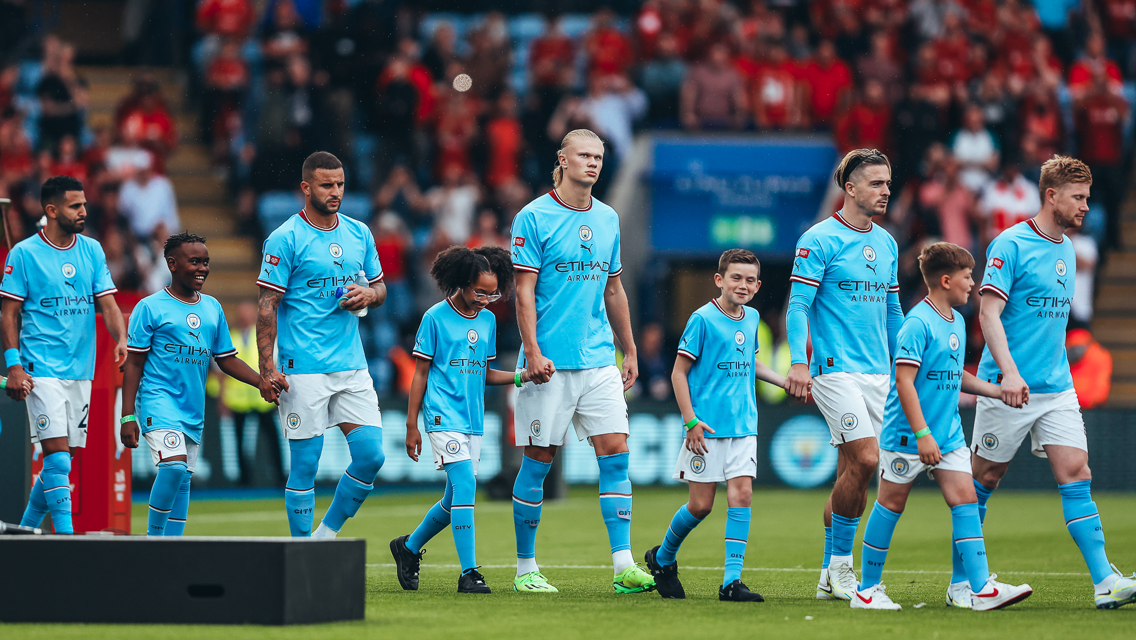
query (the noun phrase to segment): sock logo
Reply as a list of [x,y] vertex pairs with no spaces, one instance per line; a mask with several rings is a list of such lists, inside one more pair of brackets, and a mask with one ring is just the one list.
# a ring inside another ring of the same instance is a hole
[[302,509],[294,509],[293,512],[295,514],[302,515],[306,515],[312,513],[314,509],[310,508],[304,508]]
[[39,415],[36,420],[37,429],[41,431],[45,430],[49,427],[50,423],[49,418],[45,415]]
[[293,429],[297,429],[300,425],[301,421],[299,416],[295,413],[290,413],[287,417],[287,423],[289,428]]
[[891,470],[897,475],[902,477],[906,475],[910,468],[910,466],[906,459],[897,457],[891,463]]
[[446,443],[445,448],[447,452],[452,455],[457,454],[460,450],[460,445],[457,440],[451,440]]
[[857,417],[851,413],[846,413],[841,418],[841,428],[845,431],[850,431],[856,427],[858,423]]
[[540,437],[541,433],[541,424],[539,420],[535,420],[531,422],[530,428],[531,432],[534,437]]
[[690,468],[693,473],[698,474],[703,473],[706,467],[706,463],[704,457],[700,456],[694,456],[690,462]]
[[629,509],[617,509],[617,516],[622,519],[629,520],[629,522],[632,518],[632,509],[628,508]]
[[533,520],[523,520],[524,523],[529,525],[530,527],[534,527],[534,528],[538,526],[540,522],[540,519],[537,519]]
[[982,436],[981,441],[982,446],[987,450],[993,450],[997,448],[999,443],[998,439],[993,433],[987,433]]

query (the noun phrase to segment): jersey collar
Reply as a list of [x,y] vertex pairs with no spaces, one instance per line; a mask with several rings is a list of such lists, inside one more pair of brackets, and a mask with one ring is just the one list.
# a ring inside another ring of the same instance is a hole
[[180,298],[174,294],[172,292],[168,286],[163,288],[163,290],[168,296],[177,301],[183,304],[190,305],[195,305],[199,304],[202,298],[202,294],[198,292],[197,300],[193,302],[189,302]]
[[741,315],[736,317],[729,314],[721,307],[716,298],[710,300],[718,310],[724,315],[728,318],[734,321],[741,321],[745,316],[745,305],[741,306]]
[[578,208],[567,204],[560,199],[554,188],[549,193],[554,200],[563,207],[572,211],[581,212],[590,210],[592,208],[593,200],[591,196],[589,196],[589,202],[587,207],[583,208]]
[[449,296],[448,298],[447,296],[446,301],[454,312],[460,316],[467,319],[474,319],[479,315],[480,311],[474,313],[474,315],[466,315],[456,308]]
[[1033,219],[1026,220],[1026,222],[1033,231],[1043,238],[1055,244],[1063,244],[1063,237],[1059,240],[1052,237],[1042,231],[1034,221]]
[[955,319],[952,317],[948,317],[940,311],[938,307],[928,297],[924,299],[924,303],[925,302],[933,308],[938,315],[946,321],[953,323]]
[[335,222],[331,228],[322,228],[312,223],[306,215],[306,210],[302,210],[299,214],[302,219],[310,226],[318,231],[325,232],[331,231],[337,228],[339,224],[339,215],[335,213]]
[[64,251],[68,250],[75,246],[77,242],[77,234],[73,234],[71,243],[65,247],[58,246],[51,241],[41,229],[36,234],[49,246],[57,250]]
[[842,210],[833,214],[833,218],[848,228],[860,233],[869,233],[873,228],[874,224],[869,220],[869,227],[866,229],[856,227],[847,221],[843,216]]

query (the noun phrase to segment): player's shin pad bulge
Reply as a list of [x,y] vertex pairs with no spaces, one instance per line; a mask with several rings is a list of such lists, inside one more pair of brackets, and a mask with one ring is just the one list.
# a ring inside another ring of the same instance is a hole
[[525,384],[517,394],[515,413],[515,442],[517,446],[563,446],[567,441],[569,424],[573,425],[578,440],[611,433],[629,434],[626,404],[621,373],[614,365],[594,369],[558,370],[546,384],[538,385],[531,382]]

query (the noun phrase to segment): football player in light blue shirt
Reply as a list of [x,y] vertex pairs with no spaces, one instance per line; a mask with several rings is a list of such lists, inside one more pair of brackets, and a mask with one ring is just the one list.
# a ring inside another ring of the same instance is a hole
[[251,386],[260,387],[260,375],[236,356],[223,310],[216,299],[200,292],[209,273],[209,255],[204,238],[187,232],[168,237],[163,251],[171,276],[171,285],[143,299],[132,311],[129,324],[128,354],[123,381],[123,408],[128,414],[121,419],[120,438],[127,448],[138,448],[141,434],[149,446],[158,471],[151,490],[149,502],[148,536],[179,536],[184,532],[190,499],[190,484],[203,435],[205,387],[211,357],[223,372]]
[[[333,537],[366,500],[384,460],[378,399],[366,363],[355,314],[384,303],[386,292],[374,238],[366,225],[338,213],[344,194],[343,164],[331,153],[317,151],[304,160],[301,186],[306,208],[286,221],[265,240],[259,279],[260,301],[257,330],[262,395],[268,401],[276,387],[285,389],[279,399],[280,415],[291,452],[291,467],[285,490],[285,505],[292,536]],[[319,528],[313,533],[315,477],[323,445],[323,432],[337,425],[346,436],[352,460],[340,480],[330,506]],[[278,347],[279,361],[274,360],[274,347]],[[358,275],[367,285],[356,284]]]
[[16,244],[8,255],[0,294],[3,298],[0,327],[8,375],[7,395],[15,400],[26,400],[32,442],[41,444],[44,466],[33,486],[21,525],[37,528],[49,511],[56,534],[72,534],[70,475],[73,450],[85,447],[91,386],[95,368],[96,306],[116,344],[114,351],[116,366],[126,359],[126,326],[113,294],[117,291],[111,279],[100,243],[85,236],[86,202],[82,184],[70,176],[56,176],[43,183],[40,197],[48,224],[34,235]]
[[966,335],[964,318],[951,307],[965,304],[973,287],[974,259],[966,249],[943,241],[925,247],[918,259],[929,294],[909,312],[900,329],[892,385],[887,401],[881,445],[881,477],[878,497],[866,526],[863,543],[862,577],[859,588],[851,601],[851,608],[897,610],[902,607],[890,599],[880,579],[894,530],[904,508],[914,480],[922,470],[932,470],[952,514],[954,576],[947,595],[947,605],[990,611],[1017,603],[1033,593],[1029,585],[1014,586],[995,582],[990,575],[975,491],[970,476],[970,462],[958,410],[960,391],[999,399],[1000,388],[963,370]]
[[1125,578],[1108,562],[1100,517],[1091,495],[1086,433],[1065,350],[1065,331],[1074,292],[1076,257],[1065,231],[1082,226],[1093,177],[1088,167],[1080,160],[1056,155],[1043,164],[1039,184],[1042,206],[1037,216],[1003,231],[989,246],[982,288],[981,323],[986,342],[977,377],[992,382],[1000,382],[1005,405],[979,398],[971,446],[975,487],[983,517],[986,503],[1027,434],[1031,436],[1034,454],[1049,460],[1060,493],[1067,527],[1087,563],[1094,586],[1094,597],[1097,608],[1115,608],[1136,601],[1136,574]]
[[645,561],[655,578],[658,591],[663,598],[685,598],[685,591],[677,576],[677,552],[684,539],[710,513],[719,481],[727,485],[726,559],[719,599],[723,601],[764,602],[764,598],[740,582],[751,522],[752,483],[757,473],[757,428],[756,383],[758,379],[784,388],[786,380],[757,359],[759,314],[745,306],[760,288],[760,263],[752,251],[732,249],[722,253],[714,280],[721,294],[693,313],[681,338],[672,375],[672,383],[687,431],[673,477],[689,483],[689,501],[674,514],[661,545],[646,552]]
[[[614,568],[613,587],[617,593],[640,593],[654,588],[654,579],[634,561],[630,536],[632,500],[628,468],[626,392],[638,376],[637,353],[632,333],[626,294],[621,281],[620,232],[617,212],[590,194],[603,166],[604,144],[594,132],[580,128],[565,134],[553,174],[554,189],[525,206],[515,217],[512,229],[512,249],[517,285],[517,313],[524,354],[518,367],[526,370],[532,381],[518,392],[514,417],[516,445],[525,448],[513,495],[518,567],[513,589],[527,593],[548,593],[557,591],[541,573],[535,559],[535,541],[543,500],[543,484],[558,447],[565,445],[571,424],[577,437],[593,445],[600,471],[599,484],[601,512],[607,529]],[[614,337],[625,352],[621,369],[616,366]]]
[[431,444],[435,466],[446,473],[447,483],[443,498],[432,507],[412,534],[398,537],[390,542],[400,584],[405,590],[417,590],[419,567],[424,545],[447,526],[451,526],[461,566],[458,593],[491,593],[476,563],[474,515],[476,488],[475,477],[480,455],[483,430],[485,386],[512,384],[519,378],[527,381],[527,375],[495,370],[488,365],[496,358],[496,318],[486,307],[512,289],[513,270],[508,251],[498,247],[470,248],[454,246],[438,254],[430,272],[440,289],[446,293],[446,299],[430,308],[422,318],[413,353],[417,363],[409,397],[406,444],[407,454],[416,462],[422,450],[422,437],[418,427],[420,415]]
[[[856,586],[852,555],[852,544],[866,500],[868,486],[878,463],[878,441],[890,379],[890,365],[896,338],[903,316],[898,297],[897,269],[898,247],[889,233],[872,222],[872,217],[885,214],[890,195],[891,167],[887,157],[876,150],[860,149],[849,152],[837,168],[833,178],[844,193],[843,209],[809,229],[798,242],[791,278],[792,285],[786,317],[786,329],[793,362],[787,375],[790,393],[802,399],[810,390],[829,427],[833,446],[838,447],[840,463],[834,488],[824,508],[825,542],[822,570],[816,593],[817,600],[851,599]],[[811,365],[806,353],[811,332]]]

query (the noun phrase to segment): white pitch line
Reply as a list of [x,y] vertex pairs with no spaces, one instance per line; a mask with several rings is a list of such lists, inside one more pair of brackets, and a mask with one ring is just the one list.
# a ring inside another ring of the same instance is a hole
[[[999,575],[1013,575],[1059,577],[1085,577],[1086,573],[1020,571],[999,571]],[[610,569],[612,565],[540,565],[544,569],[592,570],[605,569]],[[787,573],[806,572],[817,572],[816,568],[747,568],[743,571],[760,572],[783,572]],[[885,570],[886,573],[903,574],[951,575],[952,571],[934,570]],[[725,567],[693,566],[687,566],[683,565],[682,570],[709,571],[723,571]],[[421,564],[421,568],[441,568],[448,569],[461,568],[460,564]],[[481,568],[492,569],[516,569],[515,563],[506,565],[480,565]],[[366,567],[383,568],[393,568],[397,565],[391,563],[368,563]]]

